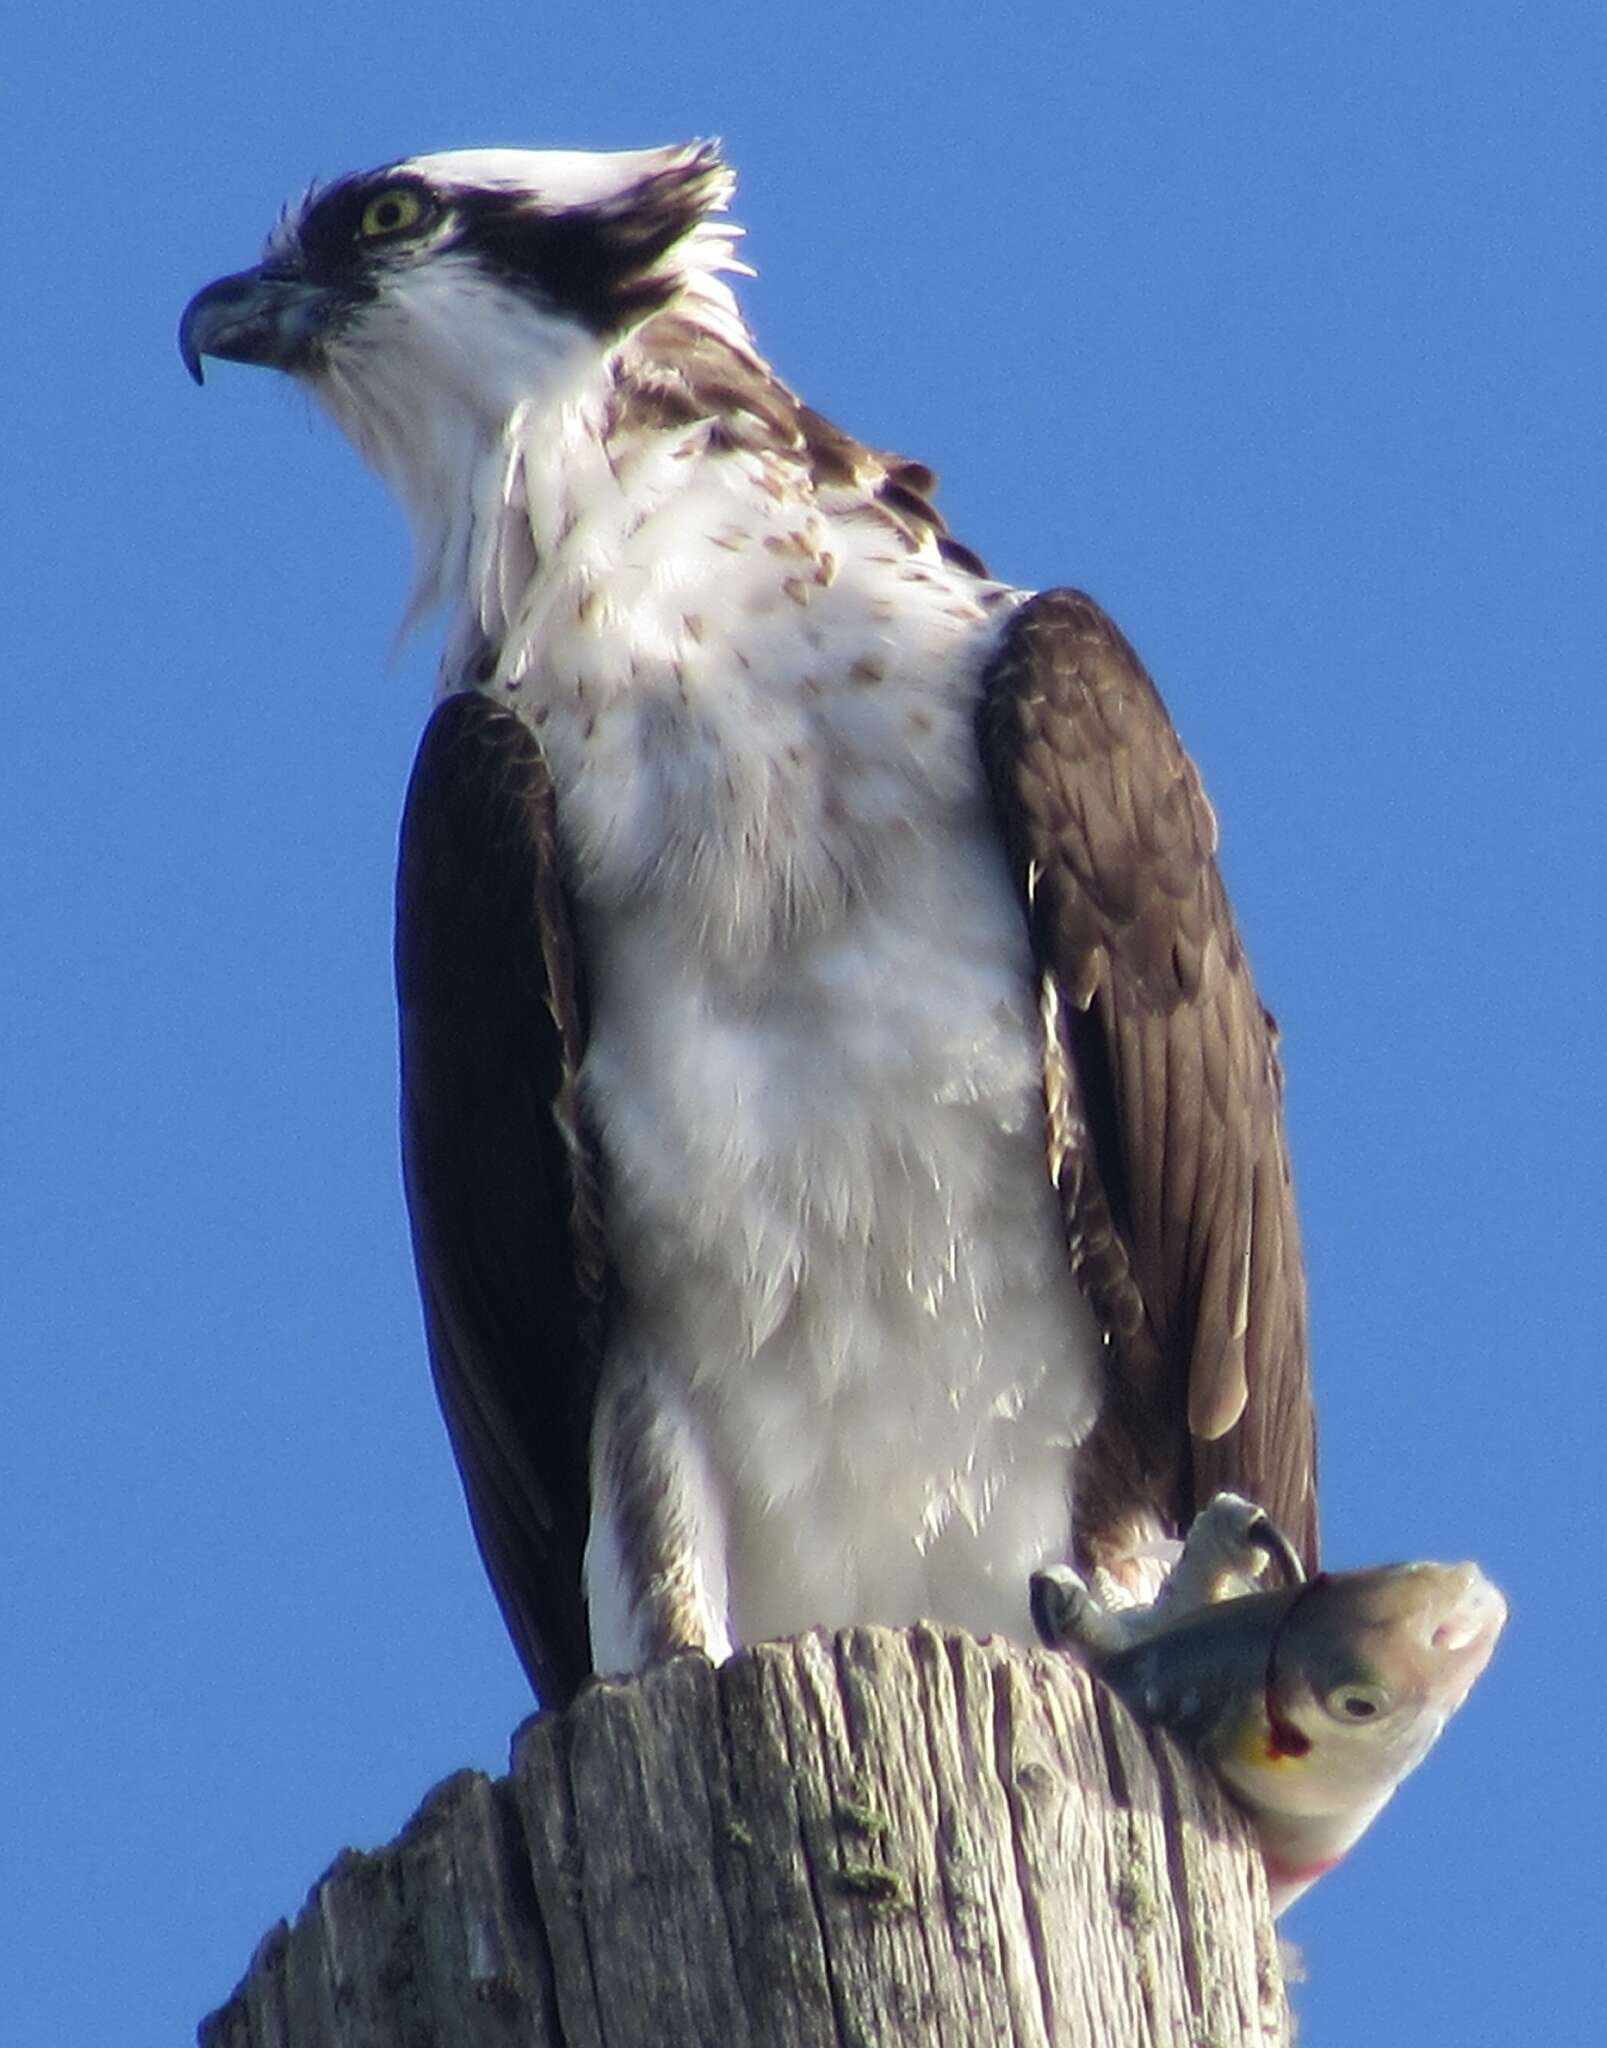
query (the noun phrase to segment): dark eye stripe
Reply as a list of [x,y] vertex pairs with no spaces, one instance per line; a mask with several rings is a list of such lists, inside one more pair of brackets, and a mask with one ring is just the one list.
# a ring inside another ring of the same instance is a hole
[[437,204],[428,187],[384,171],[337,181],[321,193],[302,220],[297,238],[307,273],[316,278],[336,280],[350,273],[365,235],[365,217],[376,202],[407,193],[417,200],[419,211],[415,221],[388,223],[385,230],[369,223],[366,237],[427,221]]

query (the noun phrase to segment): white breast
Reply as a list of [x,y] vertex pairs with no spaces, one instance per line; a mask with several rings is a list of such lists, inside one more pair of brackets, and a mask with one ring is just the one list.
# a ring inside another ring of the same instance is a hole
[[[610,1229],[622,1291],[608,1373],[655,1388],[685,1434],[716,1650],[811,1625],[934,1619],[1027,1635],[1027,1574],[1070,1549],[1070,1454],[1095,1414],[1100,1337],[1072,1279],[1046,1167],[1034,974],[1022,912],[989,811],[972,731],[978,675],[996,629],[967,577],[782,509],[735,547],[638,535],[654,581],[644,585],[626,543],[608,569],[545,594],[524,701],[537,708],[579,874],[594,1018],[584,1080],[610,1165]],[[596,1658],[604,1670],[638,1663],[617,1515],[605,1492],[587,1574]],[[733,531],[730,505],[702,503],[684,533]]]
[[[708,1529],[723,1533],[729,1639],[754,1641],[809,1625],[938,1618],[977,1630],[1026,1634],[1028,1572],[1069,1552],[1069,1452],[1093,1419],[1099,1337],[1073,1282],[1048,1186],[1025,940],[993,849],[976,842],[951,846],[835,935],[775,964],[766,987],[710,984],[673,945],[623,933],[609,948],[587,1079],[616,1168],[613,1216],[629,1310],[617,1351],[626,1368],[674,1385],[703,1447]],[[593,1628],[602,1669],[634,1662],[606,1586],[593,1584]]]

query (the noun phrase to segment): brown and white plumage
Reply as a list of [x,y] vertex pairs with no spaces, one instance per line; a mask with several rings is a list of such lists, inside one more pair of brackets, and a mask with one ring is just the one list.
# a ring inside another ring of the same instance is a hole
[[420,749],[404,825],[397,911],[405,1163],[431,1357],[481,1547],[521,1656],[544,1699],[688,1641],[711,1650],[818,1622],[940,1620],[1028,1635],[1027,1573],[1067,1553],[1118,1567],[1224,1483],[1251,1494],[1314,1549],[1314,1469],[1301,1276],[1271,1025],[1255,996],[1214,863],[1214,821],[1152,686],[1114,626],[1077,592],[1029,596],[992,582],[932,510],[930,472],[866,447],[799,402],[760,359],[722,274],[735,266],[723,165],[701,145],[622,156],[471,151],[395,164],[313,194],[276,229],[262,267],[207,288],[185,314],[183,350],[276,364],[305,381],[404,499],[419,537],[420,601],[452,608],[441,699]]

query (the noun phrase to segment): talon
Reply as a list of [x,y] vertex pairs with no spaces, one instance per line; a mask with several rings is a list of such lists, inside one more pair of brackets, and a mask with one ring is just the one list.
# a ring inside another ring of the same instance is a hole
[[1029,1580],[1029,1600],[1032,1619],[1041,1641],[1049,1648],[1061,1649],[1082,1644],[1084,1636],[1080,1627],[1090,1603],[1090,1596],[1084,1583],[1070,1567],[1059,1564],[1032,1574]]
[[1263,1551],[1269,1560],[1278,1563],[1288,1585],[1298,1586],[1306,1583],[1306,1573],[1302,1562],[1292,1543],[1273,1519],[1259,1509],[1246,1531],[1247,1540]]

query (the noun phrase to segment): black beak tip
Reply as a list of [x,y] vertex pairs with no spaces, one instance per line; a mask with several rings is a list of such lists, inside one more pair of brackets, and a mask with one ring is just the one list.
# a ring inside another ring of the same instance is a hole
[[201,345],[197,337],[197,312],[204,293],[196,296],[186,307],[180,322],[177,339],[179,352],[186,370],[197,386],[205,384]]
[[292,372],[306,367],[313,359],[337,295],[290,270],[259,267],[210,282],[191,299],[178,323],[178,351],[187,370],[198,386],[204,382],[203,362],[206,357]]

